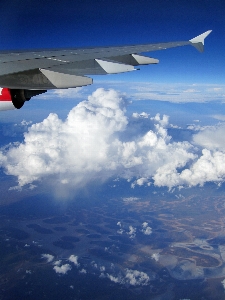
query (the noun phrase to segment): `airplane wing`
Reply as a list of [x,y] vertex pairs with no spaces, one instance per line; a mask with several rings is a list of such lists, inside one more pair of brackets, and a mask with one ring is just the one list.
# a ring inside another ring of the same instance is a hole
[[182,46],[191,45],[197,48],[201,52],[203,52],[204,44],[204,39],[210,34],[210,30],[188,41],[135,45],[106,47],[84,48],[59,49],[43,50],[0,52],[0,86],[4,87],[0,93],[0,111],[2,102],[12,100],[13,106],[19,109],[24,102],[34,96],[44,92],[49,89],[70,88],[92,84],[93,80],[87,75],[101,75],[127,72],[135,70],[135,66],[151,64],[155,64],[159,62],[158,60],[150,57],[141,55],[141,53],[162,50]]

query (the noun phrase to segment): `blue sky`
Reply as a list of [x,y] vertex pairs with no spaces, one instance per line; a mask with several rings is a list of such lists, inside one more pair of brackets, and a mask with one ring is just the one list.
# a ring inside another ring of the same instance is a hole
[[139,74],[124,76],[122,80],[143,80],[147,75],[148,80],[155,82],[172,82],[177,81],[188,82],[192,81],[199,82],[223,83],[224,75],[223,61],[225,48],[224,44],[225,26],[224,14],[225,4],[223,0],[210,1],[206,0],[192,1],[183,0],[177,1],[173,0],[169,1],[165,0],[117,1],[102,0],[95,2],[87,0],[79,1],[27,1],[2,1],[0,17],[0,25],[1,49],[17,49],[73,47],[130,44],[182,40],[187,40],[211,28],[213,32],[206,42],[206,50],[203,56],[189,46],[182,49],[172,49],[165,51],[152,53],[152,56],[160,59],[160,64],[151,68],[143,68]]
[[[19,142],[0,150],[0,160],[2,168],[6,173],[14,176],[17,189],[27,185],[31,188],[48,178],[50,187],[55,182],[61,182],[69,191],[72,186],[83,186],[98,178],[99,182],[117,175],[128,180],[133,180],[133,185],[150,185],[165,186],[169,188],[185,185],[196,186],[212,181],[221,184],[225,177],[225,172],[220,170],[225,154],[223,134],[224,130],[225,70],[224,56],[225,50],[224,40],[225,32],[225,4],[223,0],[209,1],[172,1],[87,1],[38,1],[12,1],[3,3],[0,18],[1,49],[25,49],[117,45],[188,40],[208,30],[214,30],[205,41],[205,53],[200,53],[192,47],[184,47],[162,51],[150,52],[151,56],[160,60],[158,65],[140,67],[140,71],[108,76],[94,76],[94,85],[87,87],[61,91],[52,91],[37,97],[26,103],[22,109],[17,111],[2,112],[0,116],[1,124],[2,143],[11,139]],[[75,158],[64,149],[64,144],[75,151]],[[107,111],[111,119],[107,119],[104,111]],[[206,169],[210,171],[203,173],[197,171]],[[86,151],[88,146],[90,150],[89,157]],[[157,162],[150,160],[155,155]],[[31,158],[28,164],[27,155]],[[29,129],[29,133],[22,135]],[[51,150],[55,155],[54,159]]]

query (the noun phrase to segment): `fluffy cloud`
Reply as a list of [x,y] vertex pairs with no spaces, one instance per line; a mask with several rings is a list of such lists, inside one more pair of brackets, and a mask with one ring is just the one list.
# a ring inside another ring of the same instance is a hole
[[[125,272],[125,273],[122,277],[121,273],[119,276],[114,276],[112,275],[107,273],[105,276],[115,283],[124,284],[128,284],[134,286],[141,286],[148,285],[150,280],[149,276],[145,273],[137,270],[126,269]],[[104,277],[102,272],[101,277]]]
[[121,227],[122,227],[122,223],[121,222],[117,222],[117,226],[118,226],[121,228],[118,230],[117,231],[118,234],[123,234],[124,231]]
[[129,227],[129,231],[126,233],[130,236],[128,237],[132,239],[135,238],[136,234],[136,228],[134,228],[134,227],[130,225]]
[[68,260],[71,262],[73,262],[75,266],[79,267],[80,265],[78,262],[78,256],[71,255]]
[[130,181],[133,188],[137,186],[147,186],[153,183],[157,186],[166,186],[170,188],[183,185],[191,186],[204,184],[209,181],[222,182],[225,177],[225,149],[224,130],[223,126],[213,129],[206,129],[194,135],[192,143],[186,141],[180,142],[174,142],[168,134],[166,129],[169,125],[168,115],[161,118],[159,114],[150,118],[147,113],[135,114],[129,120],[126,115],[126,99],[114,90],[97,89],[87,100],[81,102],[71,110],[64,122],[55,114],[51,114],[40,123],[33,124],[24,135],[24,143],[18,143],[2,148],[0,152],[0,164],[7,174],[16,176],[19,189],[27,185],[32,187],[39,182],[48,184],[48,188],[52,187],[56,194],[63,196],[71,188],[75,190],[93,182],[103,182],[111,177],[120,177]]
[[146,273],[135,270],[126,269],[125,281],[131,285],[135,286],[136,285],[147,285],[149,282],[149,277]]
[[58,266],[54,266],[53,269],[54,269],[56,273],[61,274],[65,274],[70,270],[73,268],[68,264],[63,264],[65,265]]
[[142,227],[143,227],[141,231],[146,235],[150,235],[152,233],[152,229],[149,225],[148,227],[148,223],[146,222],[145,221],[142,225]]
[[67,118],[64,123],[56,114],[50,114],[43,122],[31,125],[28,132],[24,134],[24,143],[14,145],[0,154],[0,164],[5,167],[7,173],[17,176],[19,187],[47,177],[54,177],[55,187],[57,182],[63,184],[78,186],[84,185],[95,177],[106,178],[114,173],[118,165],[117,160],[114,156],[118,150],[118,144],[119,142],[114,134],[124,130],[127,124],[127,119],[124,113],[124,101],[117,92],[111,90],[107,92],[100,88],[90,96],[88,100],[80,103],[70,111]]
[[170,187],[178,185],[185,185],[194,186],[198,185],[203,186],[207,182],[223,182],[225,177],[225,153],[219,151],[213,152],[206,149],[202,149],[202,155],[191,165],[189,169],[185,169],[179,173],[175,169],[171,168],[169,169],[165,167],[160,168],[153,177],[156,185],[161,186],[168,186]]
[[151,257],[153,259],[157,262],[159,261],[159,257],[160,257],[159,253],[153,253]]
[[105,271],[105,266],[100,266],[100,271],[103,272]]
[[[107,275],[107,279],[108,278],[115,283],[122,283],[122,278],[120,277],[116,277],[112,275],[107,273],[106,277]],[[100,276],[103,278],[104,278],[104,274],[102,272]]]
[[[128,235],[129,235],[130,240],[131,239],[135,238],[136,234],[136,230],[137,232],[136,228],[131,225],[127,228],[125,228],[123,227],[121,222],[119,222],[121,221],[117,222],[117,226],[121,227],[119,228],[121,229],[117,230],[118,235],[119,234],[123,234],[124,233]],[[124,230],[126,229],[127,231]]]
[[54,264],[53,262],[54,266],[60,266],[62,262],[62,260],[57,260],[59,261],[55,261]]
[[42,254],[42,258],[47,260],[48,263],[53,261],[54,257],[53,255],[47,254]]
[[225,279],[222,281],[221,282],[225,290]]
[[[117,226],[121,227],[120,228],[117,232],[119,234],[126,234],[130,236],[128,237],[132,239],[136,237],[137,229],[131,225],[130,224],[128,228],[124,228],[124,227],[121,222],[117,222]],[[141,232],[145,235],[149,235],[152,234],[152,229],[148,224],[147,222],[143,222],[142,227],[143,228],[139,231]]]
[[82,269],[78,272],[82,274],[87,274],[87,271],[84,269]]

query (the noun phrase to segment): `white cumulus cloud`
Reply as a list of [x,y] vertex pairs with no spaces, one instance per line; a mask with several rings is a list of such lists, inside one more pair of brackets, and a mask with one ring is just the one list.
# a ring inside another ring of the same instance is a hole
[[61,274],[65,274],[70,270],[73,268],[68,264],[63,264],[65,265],[58,266],[54,266],[53,269],[54,269],[56,273]]
[[73,262],[74,265],[78,267],[81,265],[78,263],[78,256],[72,255],[71,255],[68,260],[71,262]]
[[130,236],[128,237],[132,239],[135,238],[136,234],[136,228],[131,225],[129,227],[129,231],[126,233]]
[[149,227],[147,222],[143,222],[142,227],[143,227],[141,231],[146,235],[150,235],[152,233],[152,229],[150,226]]
[[117,224],[120,228],[122,225],[120,221],[118,221]]
[[106,268],[104,267],[106,266],[100,266],[100,271],[103,272],[104,272]]
[[222,281],[221,282],[225,290],[225,279]]
[[[121,277],[117,277],[107,273],[106,275],[108,279],[109,278],[112,282],[117,283],[122,283],[122,281]],[[104,278],[104,275],[102,275],[102,272],[100,276],[103,278]]]
[[131,285],[135,286],[136,285],[146,285],[148,284],[150,279],[148,275],[146,273],[138,271],[139,270],[132,270],[128,269],[126,270],[125,281]]
[[103,279],[105,276],[109,279],[115,283],[124,284],[128,284],[134,286],[141,286],[148,285],[150,280],[149,276],[144,272],[139,271],[137,270],[125,269],[125,271],[124,275],[120,274],[117,276],[110,274],[107,273],[104,277],[104,274],[100,274]]
[[62,260],[57,260],[59,261],[55,261],[53,264],[56,266],[60,266],[60,265],[62,262]]
[[[18,182],[17,188],[41,184],[46,184],[58,195],[63,195],[71,189],[75,190],[83,187],[92,182],[100,183],[112,177],[127,179],[133,188],[137,186],[147,186],[151,185],[172,187],[185,185],[189,186],[202,185],[208,181],[221,182],[225,179],[225,153],[224,126],[204,130],[194,135],[192,143],[186,141],[176,142],[168,135],[169,117],[157,115],[151,118],[145,113],[135,115],[129,119],[126,115],[126,99],[114,90],[105,90],[101,88],[88,97],[88,101],[82,101],[70,111],[66,119],[62,120],[55,114],[51,114],[41,122],[31,125],[24,135],[24,141],[3,147],[0,151],[0,165],[7,174],[15,176]],[[140,125],[144,122],[146,130],[142,130]]]
[[81,269],[79,272],[79,273],[84,274],[88,273],[87,272],[85,269]]
[[42,258],[47,260],[48,263],[53,261],[54,257],[53,255],[47,254],[42,254]]

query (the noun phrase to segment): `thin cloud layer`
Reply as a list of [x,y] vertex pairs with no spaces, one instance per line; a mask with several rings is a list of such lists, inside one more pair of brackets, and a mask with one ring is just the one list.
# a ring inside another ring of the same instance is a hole
[[225,128],[225,124],[220,124],[220,125],[207,128],[206,128],[200,132],[194,135],[193,138],[194,143],[195,143],[203,147],[204,148],[211,150],[217,150],[224,151],[225,149],[225,134],[224,136]]
[[86,101],[82,101],[70,111],[65,121],[61,120],[56,114],[51,114],[40,123],[33,124],[24,135],[24,142],[9,145],[0,151],[0,164],[7,174],[16,176],[18,181],[17,189],[27,185],[36,185],[40,182],[53,186],[56,193],[60,191],[81,188],[92,182],[100,183],[112,177],[119,177],[128,180],[133,188],[137,186],[147,186],[153,184],[157,186],[165,186],[169,188],[184,185],[190,186],[201,185],[209,181],[222,182],[225,177],[225,146],[224,139],[220,140],[223,130],[215,128],[216,136],[212,129],[195,134],[192,143],[186,141],[176,142],[168,134],[166,129],[169,125],[169,119],[167,115],[161,118],[159,114],[151,118],[145,113],[140,114],[135,113],[129,120],[126,114],[126,99],[114,90],[106,90],[99,88]]
[[142,100],[165,101],[175,103],[205,103],[218,101],[224,103],[225,99],[225,84],[212,84],[204,83],[206,84],[196,83],[192,84],[186,83],[170,83],[145,82],[132,82],[132,86],[130,82],[112,81],[95,81],[95,85],[107,88],[114,88],[126,93],[132,100]]

